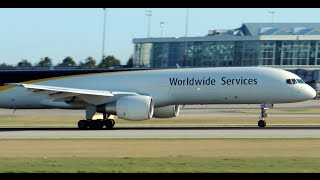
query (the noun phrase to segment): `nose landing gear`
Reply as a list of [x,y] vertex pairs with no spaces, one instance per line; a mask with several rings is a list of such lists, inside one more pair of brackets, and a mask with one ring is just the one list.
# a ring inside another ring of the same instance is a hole
[[265,118],[268,117],[268,113],[267,115],[266,110],[269,108],[261,108],[261,111],[258,123],[259,128],[260,127],[265,127],[266,126],[266,122]]
[[273,105],[274,104],[262,104],[261,107],[261,111],[258,123],[259,128],[260,127],[264,127],[266,126],[266,122],[265,118],[269,117],[267,116],[269,115],[265,112],[268,110],[267,106],[270,106],[272,109]]

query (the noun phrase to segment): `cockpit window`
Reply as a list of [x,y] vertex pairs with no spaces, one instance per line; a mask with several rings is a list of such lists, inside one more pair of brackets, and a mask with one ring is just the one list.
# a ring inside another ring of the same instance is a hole
[[287,79],[286,82],[288,84],[292,84],[292,83],[291,79]]
[[301,79],[297,79],[298,83],[304,84],[305,82]]
[[291,85],[299,83],[304,84],[305,82],[301,79],[286,79],[286,83],[288,84],[292,84]]
[[297,84],[298,83],[296,79],[292,79],[292,83],[295,84]]

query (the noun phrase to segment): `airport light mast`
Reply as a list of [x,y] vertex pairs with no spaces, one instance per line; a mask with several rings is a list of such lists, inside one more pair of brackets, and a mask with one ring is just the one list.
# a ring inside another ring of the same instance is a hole
[[105,33],[106,29],[105,31],[106,27],[105,28],[106,24],[106,13],[107,9],[105,8],[103,8],[104,12],[104,17],[103,30],[103,34],[102,49],[102,61],[104,59],[105,55]]
[[149,39],[150,35],[150,16],[152,16],[152,11],[151,10],[147,10],[146,13],[146,14],[148,17],[148,36],[147,36]]

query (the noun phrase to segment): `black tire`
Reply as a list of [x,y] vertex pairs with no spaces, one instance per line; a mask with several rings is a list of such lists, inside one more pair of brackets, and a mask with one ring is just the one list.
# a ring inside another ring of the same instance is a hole
[[98,119],[97,121],[99,129],[102,129],[104,125],[101,119]]
[[264,120],[259,120],[258,122],[258,126],[261,127],[265,127],[266,125],[266,121]]
[[95,129],[93,130],[102,129],[103,128],[103,124],[101,120],[91,120],[89,125],[89,129]]
[[104,126],[106,126],[106,129],[112,129],[114,125],[114,123],[109,119],[103,121]]
[[115,123],[114,119],[110,119],[110,120],[112,123],[112,127],[114,127]]
[[88,129],[88,124],[86,120],[80,120],[78,123],[78,128],[82,130],[87,129]]

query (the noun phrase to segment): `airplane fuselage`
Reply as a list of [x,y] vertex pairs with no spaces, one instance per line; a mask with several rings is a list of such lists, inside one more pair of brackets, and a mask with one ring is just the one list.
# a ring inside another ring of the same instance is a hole
[[[257,67],[230,67],[228,68],[204,68],[182,69],[146,70],[139,71],[117,72],[90,74],[44,79],[28,82],[33,84],[50,86],[107,91],[112,91],[135,92],[142,95],[152,96],[155,107],[159,107],[177,104],[269,104],[297,102],[312,99],[315,95],[314,89],[305,83],[287,84],[286,79],[300,79],[298,76],[290,72],[278,69]],[[84,104],[75,104],[50,100],[46,94],[34,96],[31,92],[24,88],[7,85],[0,88],[0,108],[13,108],[17,109],[32,108],[83,108]],[[112,98],[109,98],[106,103],[116,100]]]

